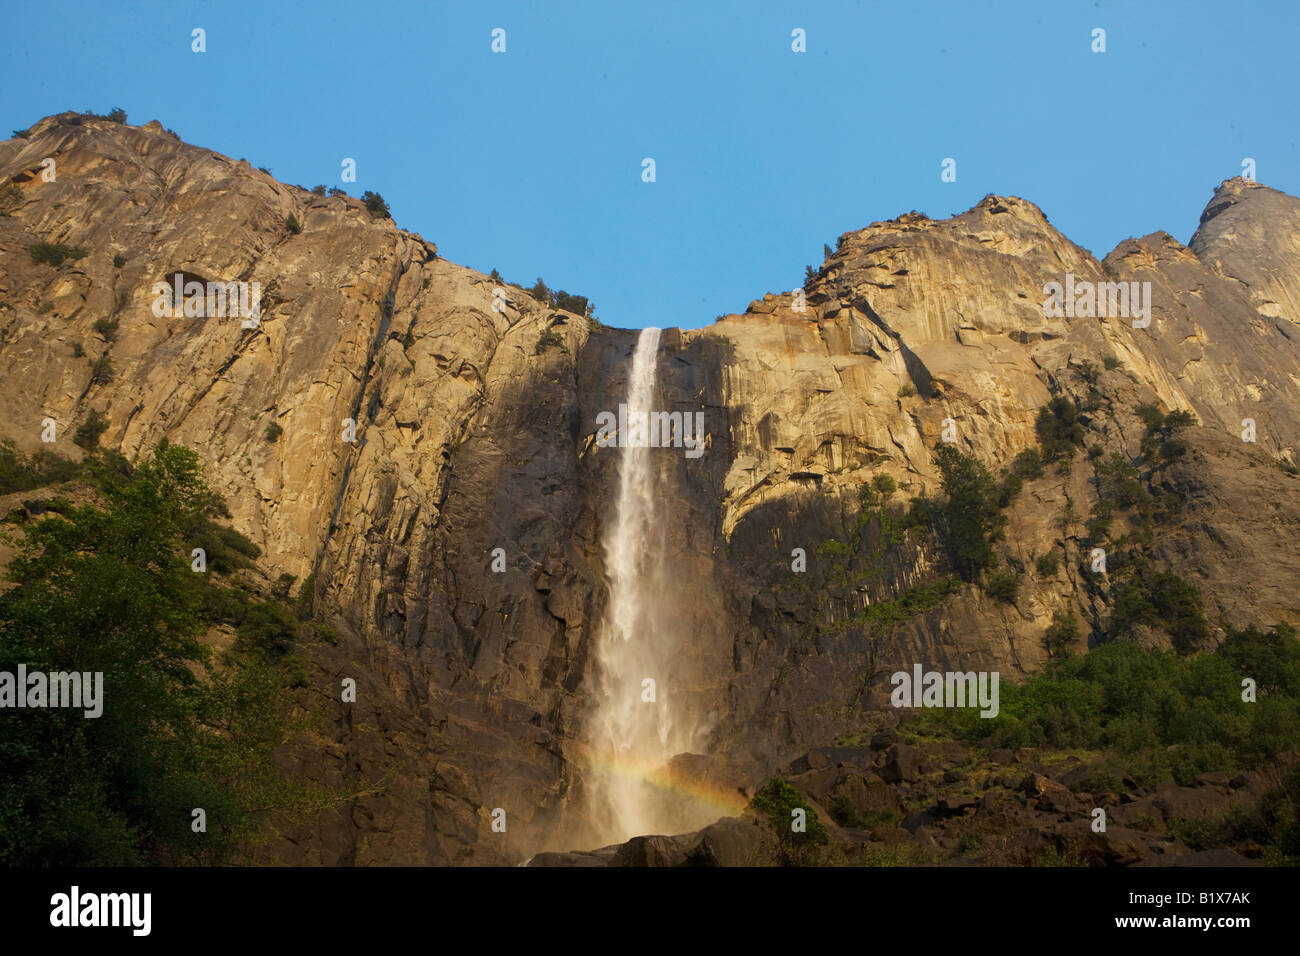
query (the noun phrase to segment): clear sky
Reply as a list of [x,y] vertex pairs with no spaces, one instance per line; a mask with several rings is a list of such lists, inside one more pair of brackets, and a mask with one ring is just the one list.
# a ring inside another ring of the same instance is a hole
[[[841,233],[915,209],[937,218],[965,210],[989,192],[1021,196],[1038,204],[1065,235],[1101,256],[1127,236],[1164,229],[1186,242],[1215,186],[1255,158],[1258,181],[1299,195],[1300,2],[1274,2],[832,2],[525,0],[474,3],[254,2],[65,2],[47,0],[10,8],[0,42],[1,128],[22,129],[51,112],[124,107],[132,125],[157,119],[188,141],[270,169],[283,182],[381,192],[399,224],[437,243],[444,258],[527,285],[536,280],[591,298],[607,325],[699,327],[769,291],[792,290]],[[342,158],[357,159],[357,183],[339,182]],[[191,52],[193,28],[205,29],[207,53]],[[940,182],[943,159],[956,159],[956,182]],[[506,53],[492,53],[492,29],[505,29]],[[806,53],[791,51],[793,29],[806,30]],[[1106,30],[1106,53],[1090,51],[1097,27]],[[655,159],[656,182],[641,181],[645,157]]]

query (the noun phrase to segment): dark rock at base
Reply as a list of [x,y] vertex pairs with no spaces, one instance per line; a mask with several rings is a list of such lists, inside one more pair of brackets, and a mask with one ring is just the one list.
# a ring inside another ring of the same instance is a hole
[[879,771],[880,777],[888,783],[896,783],[902,781],[913,781],[921,771],[921,753],[914,748],[906,744],[896,744],[887,751],[885,760]]

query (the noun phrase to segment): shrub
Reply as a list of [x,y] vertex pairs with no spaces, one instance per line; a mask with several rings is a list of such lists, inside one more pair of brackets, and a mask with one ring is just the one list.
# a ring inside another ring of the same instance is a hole
[[22,199],[22,190],[15,184],[11,183],[0,189],[0,214],[7,214],[7,210],[17,205]]
[[98,410],[92,409],[88,416],[77,428],[73,439],[74,443],[83,448],[88,450],[98,447],[100,438],[109,426],[109,420]]
[[900,399],[914,396],[917,392],[911,383],[902,385],[898,392],[898,396]]
[[1005,509],[1022,490],[1023,480],[1021,476],[1013,471],[1004,473],[1002,480],[998,486],[998,506]]
[[291,234],[296,235],[301,233],[302,227],[294,213],[290,213],[286,218],[285,223],[288,230]]
[[[801,794],[779,777],[773,777],[751,800],[750,807],[764,818],[778,839],[781,855],[781,863],[786,866],[815,865],[821,856],[821,848],[829,844],[829,833],[814,809],[806,804]],[[796,809],[803,809],[806,828],[804,832],[795,832],[792,828]]]
[[78,342],[73,344],[73,357],[80,358],[85,356],[85,351],[82,343]]
[[119,107],[115,107],[104,117],[114,123],[122,124],[126,124],[127,115],[126,111]]
[[504,280],[502,278],[500,274],[496,268],[493,268],[490,273],[489,276],[492,280],[498,284],[502,284]]
[[537,342],[534,353],[539,355],[543,353],[551,347],[558,347],[567,352],[563,337],[558,333],[552,329],[548,328],[541,333]]
[[331,186],[328,191],[328,197],[344,197],[349,196],[347,192],[339,187],[335,186]]
[[1141,443],[1142,452],[1162,465],[1167,465],[1185,454],[1187,447],[1185,442],[1177,433],[1185,427],[1197,424],[1197,420],[1191,413],[1184,410],[1176,410],[1166,415],[1156,405],[1144,404],[1136,407],[1135,412],[1145,425],[1146,431]]
[[1036,568],[1039,575],[1046,578],[1054,577],[1058,572],[1060,568],[1060,557],[1057,551],[1053,549],[1047,552],[1036,560]]
[[326,187],[323,185],[315,185],[311,190],[311,194],[318,196],[326,196]]
[[373,217],[387,218],[391,220],[391,213],[387,203],[379,193],[371,191],[365,191],[361,198],[367,209]]
[[1047,628],[1044,637],[1044,642],[1050,654],[1055,656],[1078,640],[1079,632],[1078,623],[1073,612],[1062,613],[1058,611],[1053,611],[1053,623]]
[[16,449],[11,441],[0,442],[0,494],[25,491],[69,480],[81,473],[79,464],[42,449],[28,458]]
[[889,475],[885,473],[879,473],[874,475],[871,481],[872,486],[877,493],[886,498],[894,493],[897,489],[897,485],[894,479]]
[[1013,459],[1012,471],[1023,479],[1030,480],[1041,478],[1044,472],[1041,451],[1036,447],[1031,447],[1023,450]]
[[91,383],[106,384],[112,381],[115,373],[113,365],[106,351],[97,359],[91,363]]
[[1106,356],[1103,361],[1104,367],[1108,370],[1113,370],[1119,367],[1120,363],[1119,359],[1114,356]]
[[268,424],[264,432],[264,438],[269,443],[277,442],[283,433],[283,430],[279,423],[274,421]]
[[1036,432],[1042,446],[1042,459],[1049,462],[1059,459],[1067,459],[1073,455],[1073,447],[1083,445],[1084,435],[1083,425],[1078,421],[1077,411],[1071,400],[1063,396],[1057,396],[1039,410],[1035,424]]
[[61,267],[65,261],[75,261],[85,257],[86,253],[84,249],[60,243],[39,242],[28,246],[29,253],[33,262],[39,264],[48,264],[56,268]]
[[127,262],[127,258],[120,254],[115,254],[113,261],[113,267],[120,270]]
[[1138,567],[1134,580],[1121,583],[1116,589],[1109,629],[1111,637],[1122,635],[1138,623],[1164,630],[1170,637],[1175,648],[1181,651],[1190,651],[1205,641],[1209,633],[1208,623],[1201,608],[1199,595],[1195,588],[1172,571],[1152,575],[1146,567]]
[[297,622],[293,615],[279,603],[270,601],[257,601],[249,604],[243,619],[237,627],[238,643],[244,647],[258,651],[270,659],[281,657],[289,652],[297,633]]
[[1020,583],[1019,576],[1009,571],[1001,571],[990,574],[985,585],[985,592],[995,599],[1007,603],[1014,604],[1018,598]]
[[314,571],[309,574],[300,587],[295,600],[295,609],[296,617],[300,620],[310,619],[313,608],[316,585],[316,575]]
[[115,341],[117,332],[120,322],[118,319],[100,318],[95,321],[92,326],[93,331],[103,337],[107,342],[111,342]]

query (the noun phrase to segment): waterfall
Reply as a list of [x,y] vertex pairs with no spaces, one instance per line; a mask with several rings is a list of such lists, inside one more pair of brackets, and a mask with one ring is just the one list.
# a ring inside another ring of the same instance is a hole
[[697,814],[683,813],[682,800],[674,794],[665,768],[670,757],[689,749],[694,723],[681,710],[680,620],[672,614],[674,583],[669,578],[658,484],[665,449],[648,447],[649,416],[655,396],[656,365],[660,328],[646,328],[639,335],[628,383],[626,442],[620,441],[617,495],[612,523],[605,528],[603,547],[609,586],[608,607],[598,639],[596,658],[597,699],[588,734],[593,759],[587,777],[590,815],[597,839],[608,844],[644,834],[680,832]]

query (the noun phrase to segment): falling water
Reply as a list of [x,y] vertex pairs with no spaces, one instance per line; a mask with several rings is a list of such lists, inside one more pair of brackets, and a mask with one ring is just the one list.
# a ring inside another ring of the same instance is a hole
[[655,395],[656,362],[660,329],[648,328],[641,332],[633,359],[626,402],[628,435],[619,452],[618,494],[613,524],[605,532],[604,550],[610,597],[597,652],[597,703],[588,732],[593,758],[588,777],[590,816],[598,842],[618,842],[640,834],[679,832],[708,821],[673,789],[665,768],[671,756],[689,750],[698,721],[688,712],[681,649],[681,617],[673,612],[680,583],[671,579],[658,486],[665,449],[648,447],[648,418]]

